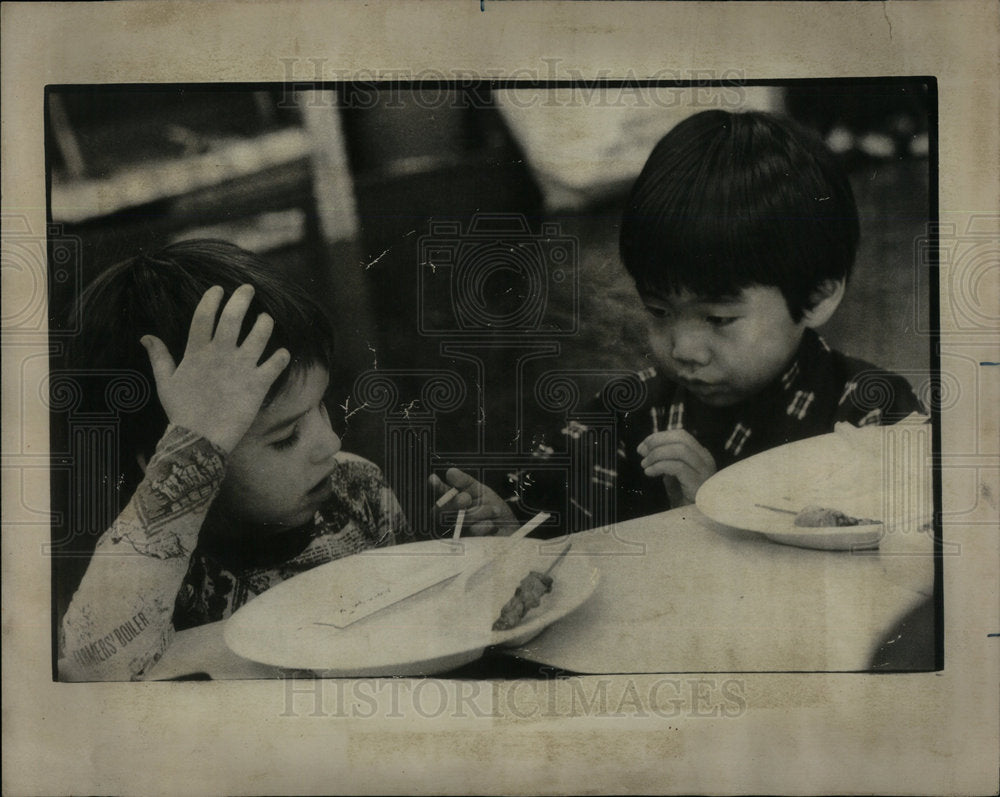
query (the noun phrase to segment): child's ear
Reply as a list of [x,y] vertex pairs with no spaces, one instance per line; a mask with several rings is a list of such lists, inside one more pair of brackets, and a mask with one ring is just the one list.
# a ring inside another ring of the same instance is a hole
[[832,316],[838,307],[844,295],[845,289],[845,279],[831,280],[822,282],[812,296],[813,304],[812,308],[805,310],[802,319],[805,326],[809,328],[817,328],[826,323]]
[[143,475],[145,475],[147,468],[147,459],[144,453],[140,452],[136,454],[136,461]]

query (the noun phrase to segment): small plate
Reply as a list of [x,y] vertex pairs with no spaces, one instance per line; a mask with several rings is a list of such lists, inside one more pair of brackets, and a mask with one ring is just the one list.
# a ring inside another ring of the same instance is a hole
[[[824,550],[856,550],[877,547],[889,530],[924,522],[930,518],[929,499],[930,470],[914,458],[889,458],[885,452],[892,450],[888,427],[874,427],[822,435],[779,446],[736,463],[711,476],[696,494],[696,505],[707,517],[725,525],[757,532],[779,543]],[[835,509],[857,518],[878,519],[878,524],[834,527],[804,527],[795,525],[795,513],[810,505]]]
[[[472,538],[458,541],[429,541],[372,550],[325,564],[273,587],[241,608],[225,624],[224,639],[231,650],[244,658],[278,667],[314,670],[330,676],[373,676],[426,675],[449,670],[479,658],[488,646],[520,646],[588,600],[598,582],[598,573],[589,557],[570,550],[552,573],[553,588],[515,629],[493,632],[491,625],[524,576],[532,570],[544,572],[563,548],[566,540],[522,540],[508,553],[461,585],[461,577],[454,577],[465,565],[506,544],[503,538]],[[340,629],[331,622],[346,598],[356,594],[361,599],[386,585],[416,578],[425,580],[436,570],[444,580],[412,596]]]

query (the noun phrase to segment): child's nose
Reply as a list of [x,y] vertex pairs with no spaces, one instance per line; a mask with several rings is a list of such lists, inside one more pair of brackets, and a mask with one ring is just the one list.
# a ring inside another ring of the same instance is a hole
[[695,365],[706,365],[710,358],[710,353],[704,339],[697,331],[678,328],[674,333],[672,344],[671,355],[676,362]]
[[313,461],[317,463],[321,463],[333,456],[341,450],[341,440],[329,424],[329,421],[322,425],[322,430],[313,449]]

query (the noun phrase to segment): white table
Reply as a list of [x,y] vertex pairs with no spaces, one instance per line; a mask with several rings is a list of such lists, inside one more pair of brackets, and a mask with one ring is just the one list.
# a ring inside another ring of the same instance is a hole
[[574,552],[588,552],[601,572],[601,586],[586,604],[517,651],[518,655],[566,670],[584,673],[659,672],[865,670],[879,641],[908,612],[933,594],[934,570],[933,541],[927,533],[891,534],[883,539],[877,552],[833,552],[803,549],[774,543],[761,535],[725,527],[708,520],[694,506],[575,535]]
[[[810,550],[777,544],[756,533],[727,528],[709,520],[692,506],[574,535],[571,555],[586,555],[600,572],[600,585],[587,603],[512,654],[553,667],[578,673],[780,671],[851,671],[868,669],[876,645],[904,615],[932,595],[934,578],[933,541],[927,533],[889,533],[874,552],[834,552]],[[281,675],[277,669],[241,659],[226,648],[220,622],[181,632],[149,677],[162,680],[201,671],[214,678],[261,678]]]

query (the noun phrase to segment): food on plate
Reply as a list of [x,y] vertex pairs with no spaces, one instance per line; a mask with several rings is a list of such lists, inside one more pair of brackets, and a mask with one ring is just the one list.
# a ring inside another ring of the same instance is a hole
[[864,518],[857,518],[835,509],[826,508],[815,505],[810,505],[799,511],[760,504],[755,504],[756,507],[786,514],[795,515],[794,525],[800,527],[839,527],[852,526],[879,525],[882,521]]
[[517,626],[530,609],[538,606],[542,597],[552,589],[553,579],[548,575],[532,570],[521,582],[517,588],[514,595],[503,607],[499,617],[493,624],[492,629],[496,631],[508,630]]
[[801,527],[836,527],[874,525],[878,524],[882,521],[864,518],[857,518],[835,509],[826,508],[814,505],[810,505],[804,508],[796,514],[794,525]]

